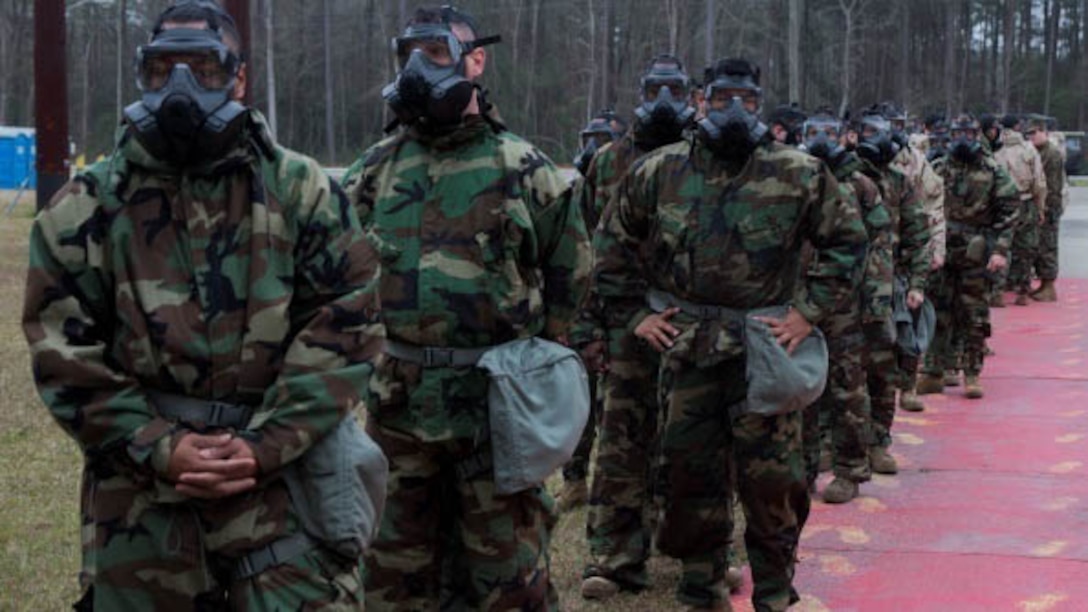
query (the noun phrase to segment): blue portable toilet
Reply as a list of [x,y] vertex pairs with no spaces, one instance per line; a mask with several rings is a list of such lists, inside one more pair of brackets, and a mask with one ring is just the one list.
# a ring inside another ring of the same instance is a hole
[[25,128],[0,126],[0,189],[17,189],[23,186],[28,179],[27,187],[32,189],[36,187],[36,172],[35,168],[36,150],[36,143],[35,130],[31,128]]

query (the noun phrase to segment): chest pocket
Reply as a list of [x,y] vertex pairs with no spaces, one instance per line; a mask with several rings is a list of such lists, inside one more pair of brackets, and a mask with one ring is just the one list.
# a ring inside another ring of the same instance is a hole
[[693,231],[690,227],[690,213],[686,207],[665,204],[660,206],[649,244],[653,245],[653,251],[651,255],[653,265],[657,272],[671,278],[673,283],[679,288],[689,287],[694,263],[692,253],[689,244]]

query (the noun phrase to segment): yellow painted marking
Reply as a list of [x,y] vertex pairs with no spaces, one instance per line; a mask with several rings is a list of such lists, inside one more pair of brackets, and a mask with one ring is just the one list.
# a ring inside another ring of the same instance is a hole
[[1067,547],[1068,543],[1065,541],[1055,540],[1039,546],[1032,550],[1032,554],[1036,556],[1047,557],[1052,557],[1058,554]]
[[831,530],[833,528],[829,525],[823,524],[812,524],[810,525],[806,525],[801,535],[801,539],[805,540]]
[[925,427],[934,425],[932,421],[923,417],[919,417],[901,416],[897,415],[895,419],[896,423],[904,423],[916,426]]
[[839,535],[841,541],[847,544],[861,545],[869,542],[870,538],[864,530],[859,527],[851,527],[841,527],[837,528]]
[[1052,473],[1059,474],[1066,474],[1074,471],[1083,466],[1083,463],[1079,461],[1069,461],[1060,463],[1053,466],[1048,470]]
[[917,435],[909,433],[896,433],[892,435],[898,442],[912,446],[916,446],[925,444],[925,440]]
[[1079,501],[1076,497],[1059,497],[1043,505],[1043,509],[1049,511],[1063,511],[1068,509]]
[[1085,438],[1085,434],[1075,433],[1071,433],[1060,436],[1055,439],[1056,442],[1064,444],[1074,443]]
[[1088,414],[1088,411],[1084,410],[1074,410],[1072,411],[1068,411],[1060,413],[1059,412],[1059,416],[1070,418],[1078,417],[1083,415]]
[[852,575],[856,573],[857,569],[846,557],[839,555],[823,555],[819,557],[820,568],[823,573],[829,575],[843,577]]
[[869,497],[859,497],[855,502],[860,511],[867,513],[875,513],[887,511],[887,506],[877,498]]
[[[793,609],[799,612],[830,612],[830,609],[819,599],[814,596],[806,594],[802,594],[800,600]],[[739,611],[745,609],[737,606],[737,604],[733,604],[733,609]],[[746,600],[745,603],[749,604],[750,602]]]
[[1054,607],[1068,599],[1068,595],[1057,593],[1049,593],[1025,600],[1018,603],[1018,608],[1026,612],[1045,612],[1054,609]]
[[900,483],[896,478],[892,476],[874,474],[873,473],[871,483],[878,487],[888,489],[896,489],[900,488]]

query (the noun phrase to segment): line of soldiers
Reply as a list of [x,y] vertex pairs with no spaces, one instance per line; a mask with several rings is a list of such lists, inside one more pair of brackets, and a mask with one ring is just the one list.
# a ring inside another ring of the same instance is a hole
[[[597,601],[649,586],[646,565],[655,536],[657,550],[685,561],[678,598],[697,607],[724,608],[722,588],[739,589],[740,573],[726,565],[733,556],[729,534],[732,488],[737,487],[748,521],[761,521],[763,513],[794,514],[780,528],[802,527],[808,505],[770,508],[745,493],[745,486],[758,488],[765,475],[746,468],[743,422],[735,419],[719,432],[698,403],[705,392],[722,413],[729,413],[728,371],[716,371],[677,401],[677,381],[719,360],[724,339],[699,328],[706,302],[731,305],[744,297],[720,294],[739,274],[748,274],[758,248],[726,258],[734,239],[745,249],[746,227],[730,225],[730,205],[760,212],[760,190],[747,182],[755,154],[722,169],[720,180],[707,175],[698,162],[708,114],[719,112],[721,98],[745,101],[751,114],[758,108],[758,68],[729,60],[707,69],[705,88],[692,82],[676,57],[658,56],[641,79],[641,97],[630,132],[609,110],[591,120],[581,135],[576,192],[585,220],[596,228],[594,285],[571,340],[598,376],[597,432],[591,425],[564,475],[559,507],[564,511],[589,502],[587,533],[590,551],[581,594]],[[949,123],[939,116],[927,122],[925,133],[908,135],[908,117],[892,103],[865,108],[854,120],[842,120],[826,107],[808,116],[795,104],[774,108],[753,152],[776,143],[804,151],[822,161],[843,189],[843,209],[830,215],[843,224],[857,212],[868,238],[868,251],[854,281],[859,290],[835,305],[818,324],[828,342],[830,369],[824,394],[803,412],[803,479],[814,494],[817,472],[833,470],[835,476],[821,494],[827,503],[848,503],[873,473],[896,474],[899,466],[889,451],[895,410],[924,411],[920,397],[958,384],[962,369],[968,398],[982,398],[980,378],[990,332],[988,306],[1003,307],[1005,286],[1016,293],[1016,305],[1056,300],[1057,238],[1066,184],[1060,147],[1048,138],[1046,119],[961,115]],[[750,525],[745,534],[753,569],[755,609],[780,609],[797,599],[788,579],[793,570]],[[652,325],[624,301],[647,289],[672,291],[680,298]],[[678,463],[673,453],[722,443],[732,447],[733,460]],[[788,232],[790,227],[774,219],[753,221],[753,231]],[[802,250],[805,276],[818,269],[811,241]],[[586,482],[594,438],[598,446],[591,488]],[[773,465],[776,446],[759,447],[760,459]],[[719,182],[746,195],[736,200],[722,194]],[[765,269],[761,288],[772,286],[774,274]],[[635,207],[641,194],[648,198],[649,212]],[[703,185],[688,184],[686,175],[698,172]],[[686,315],[692,318],[679,326],[668,320]],[[767,195],[782,196],[776,184]],[[1032,290],[1033,272],[1042,282]]]
[[[312,159],[278,146],[260,113],[243,105],[247,71],[233,20],[212,0],[180,0],[159,17],[149,42],[136,51],[140,100],[125,109],[115,152],[71,181],[34,221],[23,322],[41,398],[83,452],[81,610],[342,610],[558,610],[548,555],[556,508],[542,481],[512,492],[500,487],[493,380],[477,364],[495,349],[524,340],[546,339],[578,348],[601,397],[560,501],[572,507],[597,434],[587,533],[590,552],[581,592],[592,600],[647,588],[651,547],[683,563],[676,599],[690,609],[727,610],[735,497],[744,511],[755,610],[783,610],[798,600],[793,571],[827,430],[835,476],[824,499],[847,502],[872,472],[895,473],[890,434],[898,389],[907,408],[921,351],[905,349],[894,322],[904,313],[903,331],[918,329],[927,294],[938,296],[937,345],[925,367],[962,368],[976,387],[988,328],[987,274],[1004,268],[1021,205],[1020,191],[992,157],[970,116],[951,123],[947,154],[928,160],[906,142],[903,114],[872,107],[848,125],[826,111],[807,118],[795,107],[765,126],[760,68],[744,58],[723,59],[707,69],[700,103],[679,59],[660,55],[645,72],[631,130],[613,113],[586,128],[587,145],[613,141],[579,158],[586,176],[573,188],[549,158],[507,129],[480,84],[494,37],[480,37],[473,17],[450,6],[418,9],[394,44],[399,73],[382,92],[398,123],[351,167],[339,187]],[[564,440],[584,433],[558,404],[548,425]]]

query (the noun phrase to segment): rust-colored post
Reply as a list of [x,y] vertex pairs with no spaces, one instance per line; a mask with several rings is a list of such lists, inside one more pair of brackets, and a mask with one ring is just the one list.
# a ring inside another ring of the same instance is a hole
[[67,181],[69,176],[68,111],[68,102],[66,62],[66,29],[64,0],[36,0],[34,8],[34,51],[37,199],[38,209],[45,207],[53,196]]

